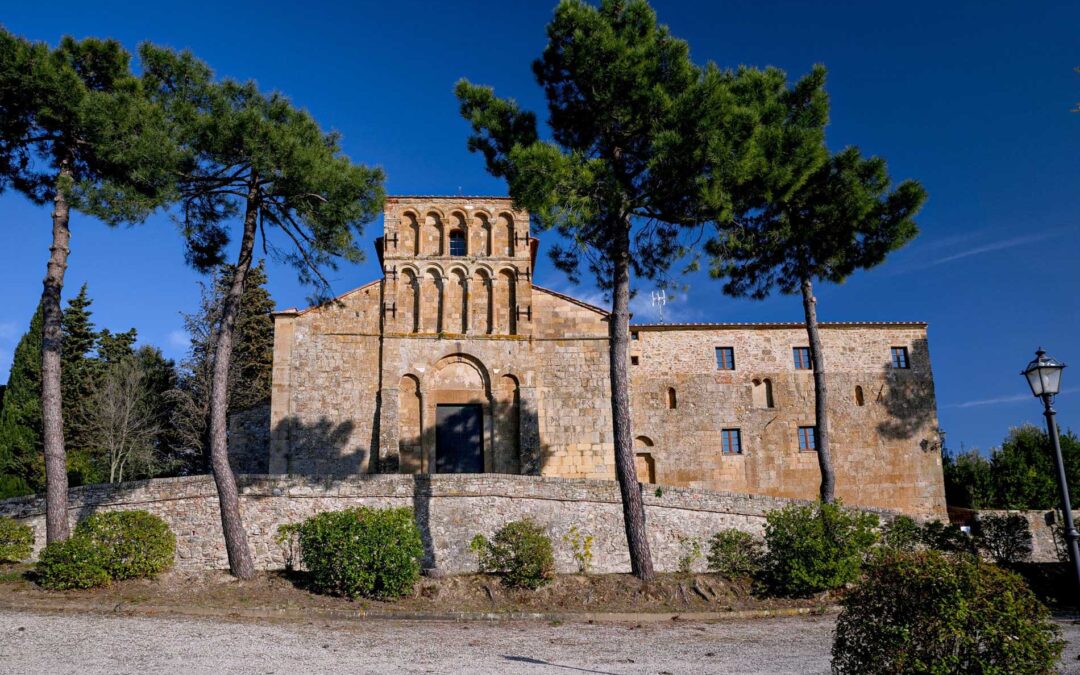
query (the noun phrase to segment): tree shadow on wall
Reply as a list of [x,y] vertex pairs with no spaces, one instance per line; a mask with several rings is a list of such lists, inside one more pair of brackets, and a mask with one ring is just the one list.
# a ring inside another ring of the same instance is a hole
[[919,366],[906,369],[893,368],[891,361],[885,363],[886,381],[876,393],[876,401],[883,404],[888,418],[878,424],[877,429],[882,436],[891,440],[908,440],[920,433],[933,434],[935,438],[923,438],[924,449],[938,442],[936,437],[937,429],[926,430],[926,425],[934,420],[936,412],[933,382],[929,368],[929,356],[927,339],[921,338],[912,343],[909,364]]
[[305,424],[295,415],[279,422],[272,434],[272,439],[287,439],[288,453],[285,473],[334,478],[341,478],[361,473],[369,454],[369,449],[357,441],[350,447],[356,425],[350,420],[338,423],[324,416],[314,422]]

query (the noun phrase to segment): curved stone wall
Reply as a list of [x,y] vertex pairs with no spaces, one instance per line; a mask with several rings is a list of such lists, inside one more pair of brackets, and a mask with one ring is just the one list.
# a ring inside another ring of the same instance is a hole
[[[576,572],[571,549],[561,538],[574,526],[594,538],[592,572],[629,572],[618,486],[609,481],[492,474],[373,475],[321,480],[287,476],[239,476],[243,517],[259,569],[281,569],[285,563],[285,551],[273,541],[279,525],[301,521],[316,513],[363,505],[374,507],[412,507],[416,513],[427,551],[425,566],[446,574],[475,572],[476,558],[468,549],[468,542],[477,532],[489,536],[504,523],[529,516],[545,527],[553,539],[559,571]],[[227,568],[215,487],[211,476],[194,476],[75,488],[71,491],[70,516],[72,524],[96,511],[142,509],[163,517],[177,535],[177,566],[182,569]],[[693,539],[699,540],[703,554],[694,567],[703,569],[708,537],[721,528],[736,528],[759,534],[763,531],[765,513],[796,501],[779,498],[646,485],[647,524],[655,565],[659,571],[674,571]],[[0,516],[10,516],[34,526],[36,551],[45,544],[44,499],[37,496],[0,501]]]

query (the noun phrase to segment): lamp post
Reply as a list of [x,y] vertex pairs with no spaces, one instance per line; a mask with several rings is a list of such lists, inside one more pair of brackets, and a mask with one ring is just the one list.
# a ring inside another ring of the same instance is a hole
[[1025,376],[1034,396],[1042,399],[1044,406],[1048,433],[1054,453],[1065,530],[1064,534],[1078,588],[1080,590],[1080,550],[1077,545],[1080,534],[1075,530],[1066,476],[1060,446],[1060,441],[1052,401],[1060,389],[1061,374],[1066,365],[1049,356],[1041,348],[1036,351],[1036,358],[1032,360],[1021,374]]

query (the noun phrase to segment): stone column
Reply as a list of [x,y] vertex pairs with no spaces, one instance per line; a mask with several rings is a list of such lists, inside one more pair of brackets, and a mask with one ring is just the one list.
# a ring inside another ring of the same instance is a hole
[[399,437],[400,423],[399,419],[400,401],[400,389],[396,387],[385,387],[380,390],[378,403],[379,407],[379,465],[377,471],[381,473],[397,473],[400,465],[399,450]]
[[[473,309],[470,294],[470,286],[471,276],[464,276],[462,286],[463,306],[462,311],[463,333],[467,335],[473,334],[473,324],[471,315]],[[466,241],[469,241],[467,236]]]
[[298,312],[294,309],[273,314],[274,330],[274,345],[270,420],[270,441],[268,465],[268,474],[284,474],[289,472],[289,460],[291,448],[291,350],[293,345],[295,325]]

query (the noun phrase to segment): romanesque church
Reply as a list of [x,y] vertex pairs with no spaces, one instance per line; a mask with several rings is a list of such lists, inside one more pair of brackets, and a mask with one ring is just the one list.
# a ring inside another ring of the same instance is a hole
[[[503,473],[597,479],[614,479],[608,364],[608,316],[604,309],[548,289],[532,274],[540,242],[530,234],[529,217],[504,198],[412,196],[387,198],[383,236],[375,242],[384,276],[321,306],[276,312],[272,395],[268,445],[261,442],[257,464],[268,473],[337,477],[369,473]],[[814,389],[805,328],[800,323],[647,324],[631,324],[630,369],[635,454],[640,482],[786,497],[815,498],[819,480],[814,431]],[[942,513],[944,501],[936,411],[925,324],[912,322],[822,324],[831,399],[830,424],[839,495],[847,504],[895,509],[918,515]]]

